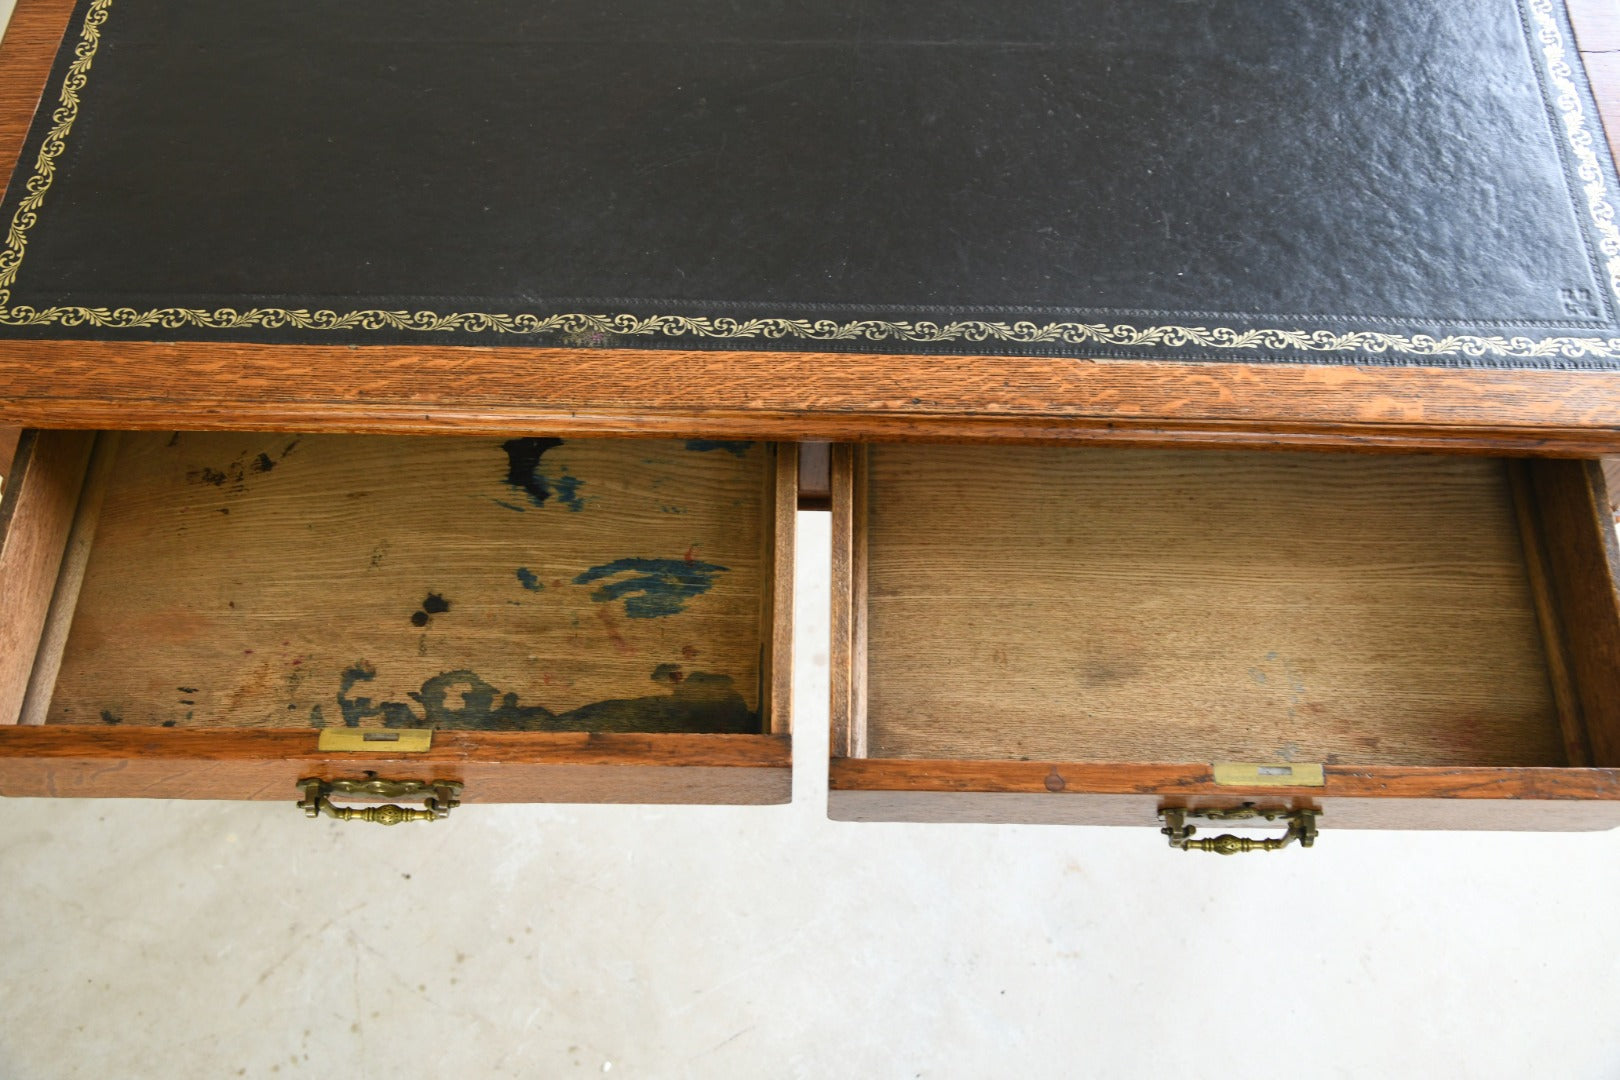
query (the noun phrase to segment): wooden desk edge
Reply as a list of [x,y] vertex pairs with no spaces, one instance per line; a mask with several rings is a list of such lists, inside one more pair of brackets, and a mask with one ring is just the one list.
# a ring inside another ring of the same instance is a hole
[[0,341],[0,423],[49,428],[315,430],[410,434],[538,432],[839,441],[879,440],[1100,441],[1195,445],[1237,444],[1348,449],[1404,448],[1578,456],[1620,452],[1620,373],[1264,364],[1143,362],[1047,358],[540,348],[284,346],[231,344]]

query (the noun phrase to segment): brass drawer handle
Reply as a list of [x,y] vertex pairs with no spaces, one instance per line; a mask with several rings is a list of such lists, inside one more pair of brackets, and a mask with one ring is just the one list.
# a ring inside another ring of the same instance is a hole
[[[1297,839],[1302,847],[1313,847],[1318,832],[1316,821],[1322,811],[1306,808],[1292,810],[1272,809],[1261,810],[1250,802],[1238,808],[1218,809],[1160,808],[1158,815],[1164,823],[1161,833],[1167,836],[1171,847],[1186,851],[1198,850],[1227,855],[1256,851],[1279,851]],[[1193,839],[1196,828],[1186,822],[1189,817],[1215,821],[1227,821],[1259,818],[1269,821],[1285,819],[1289,822],[1282,837],[1255,839],[1224,834],[1210,838]]]
[[[440,780],[433,781],[347,780],[325,781],[318,778],[308,778],[298,782],[304,797],[296,804],[311,819],[323,814],[345,821],[356,820],[392,825],[408,821],[430,821],[447,817],[451,809],[459,805],[462,783]],[[344,795],[365,795],[383,798],[423,798],[423,808],[417,809],[388,804],[359,807],[336,806],[329,798],[334,793]]]

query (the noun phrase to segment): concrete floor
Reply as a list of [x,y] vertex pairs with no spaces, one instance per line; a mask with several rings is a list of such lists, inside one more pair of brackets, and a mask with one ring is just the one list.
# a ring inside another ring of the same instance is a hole
[[1315,850],[1230,859],[1171,853],[1150,830],[837,824],[825,820],[827,515],[801,515],[797,786],[793,805],[767,808],[467,807],[446,823],[390,830],[305,819],[287,804],[1,801],[0,812],[0,1080],[271,1077],[275,1075],[528,1077],[1072,1077],[1620,1078],[1620,833],[1552,835],[1326,833]]
[[1065,1077],[1620,1077],[1620,833],[1525,835],[1326,832],[1315,850],[1228,859],[1171,852],[1151,830],[836,824],[825,819],[827,515],[801,514],[798,787],[792,806],[755,808],[465,807],[447,822],[391,830],[304,818],[287,804],[0,801],[0,1078],[201,1078],[286,1075],[528,1077],[604,1074],[653,1077]]

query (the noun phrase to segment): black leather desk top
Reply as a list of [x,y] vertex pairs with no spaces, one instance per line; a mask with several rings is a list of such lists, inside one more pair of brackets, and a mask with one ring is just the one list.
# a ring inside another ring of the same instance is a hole
[[1515,366],[1620,367],[1620,190],[1560,3],[1544,0],[760,0],[343,0],[84,0],[0,213],[12,225],[0,263],[0,335],[299,342],[574,345]]

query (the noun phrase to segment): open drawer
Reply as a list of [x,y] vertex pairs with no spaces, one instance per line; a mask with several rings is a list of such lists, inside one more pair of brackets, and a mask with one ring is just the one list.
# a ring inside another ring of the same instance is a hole
[[766,803],[790,798],[789,714],[794,447],[741,442],[140,432],[96,433],[24,432],[0,507],[0,794],[284,799],[335,810],[340,797],[430,797],[429,812],[455,801]]
[[1270,814],[1291,838],[1337,827],[1584,829],[1620,825],[1620,640],[1614,527],[1598,462],[1467,457],[986,446],[879,445],[834,448],[833,752],[829,809],[834,819],[1129,824],[1177,828],[1202,816]]

